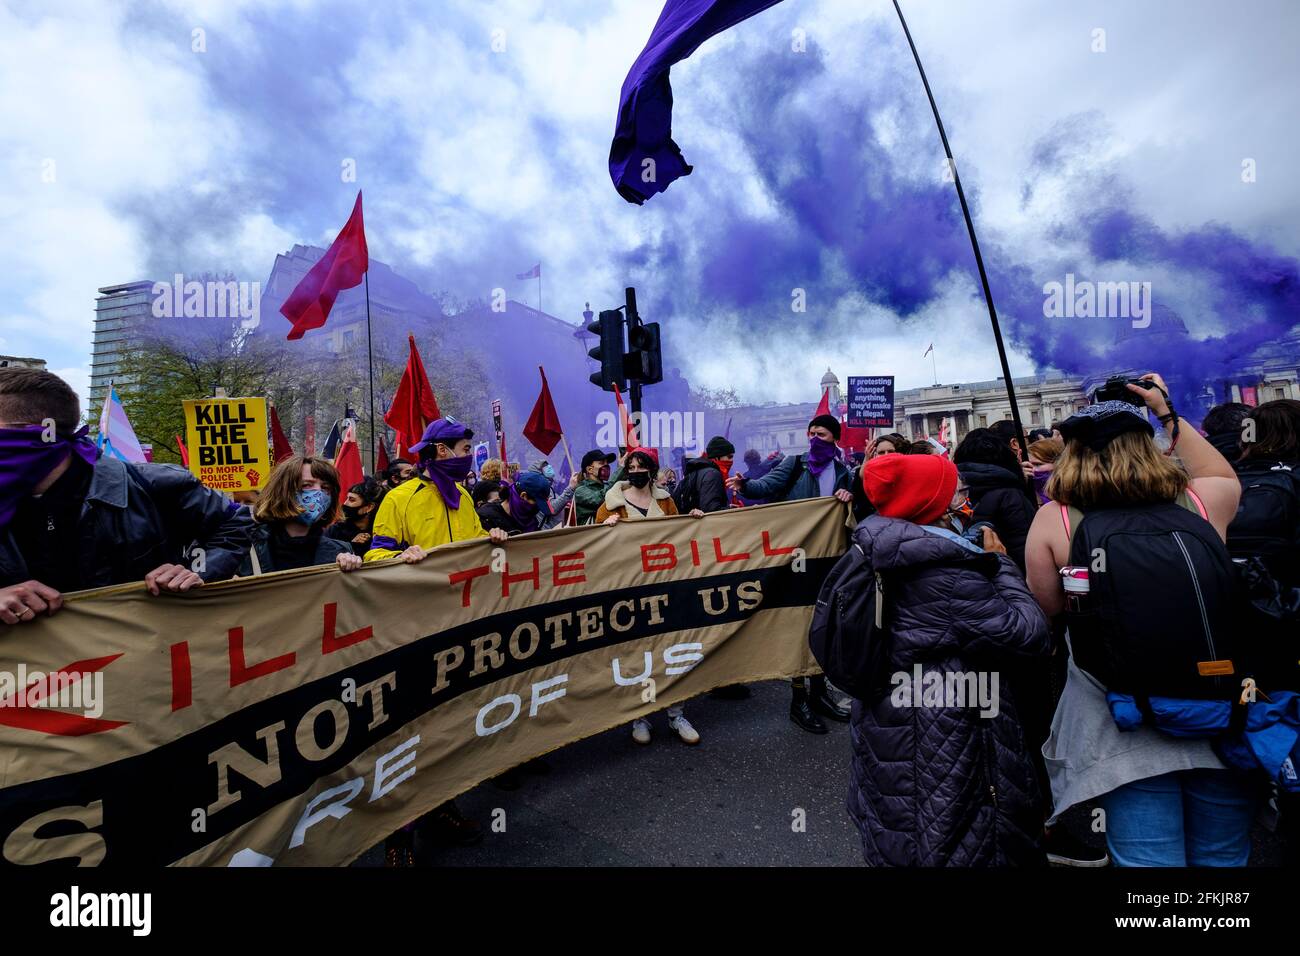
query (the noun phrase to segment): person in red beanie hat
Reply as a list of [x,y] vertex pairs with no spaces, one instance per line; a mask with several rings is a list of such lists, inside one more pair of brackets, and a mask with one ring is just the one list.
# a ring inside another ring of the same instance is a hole
[[956,467],[942,455],[891,455],[871,459],[863,468],[862,487],[877,511],[860,522],[852,538],[867,573],[852,580],[876,580],[875,606],[886,660],[880,673],[852,675],[858,686],[877,687],[853,703],[851,721],[853,753],[848,808],[861,836],[864,859],[871,866],[1042,866],[1047,862],[1041,845],[1043,796],[1039,790],[1011,682],[1003,678],[1014,663],[1046,656],[1052,647],[1046,618],[991,528],[982,529],[983,548],[964,537],[967,498]]
[[868,461],[863,470],[863,489],[879,515],[891,518],[899,518],[923,525],[931,524],[947,513],[959,482],[958,469],[947,458],[931,455],[884,455]]

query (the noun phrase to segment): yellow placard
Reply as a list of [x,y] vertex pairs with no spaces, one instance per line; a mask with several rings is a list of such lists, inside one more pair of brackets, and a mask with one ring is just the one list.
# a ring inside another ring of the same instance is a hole
[[268,444],[268,416],[266,398],[215,398],[184,401],[190,471],[208,487],[225,492],[259,490],[264,486],[272,466]]

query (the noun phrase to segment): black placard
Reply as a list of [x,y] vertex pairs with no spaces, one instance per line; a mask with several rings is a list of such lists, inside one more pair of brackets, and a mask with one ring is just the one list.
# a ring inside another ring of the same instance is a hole
[[874,376],[870,377],[850,376],[848,380],[847,401],[847,424],[851,427],[891,428],[895,425],[894,408],[894,376]]

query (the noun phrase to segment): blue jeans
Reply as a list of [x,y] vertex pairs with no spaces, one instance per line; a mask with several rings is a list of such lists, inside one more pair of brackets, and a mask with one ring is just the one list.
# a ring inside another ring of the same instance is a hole
[[1174,772],[1126,784],[1098,798],[1104,811],[1108,847],[1114,866],[1180,867],[1187,866],[1245,867],[1251,849],[1250,830],[1262,794],[1256,777],[1229,770],[1196,769]]

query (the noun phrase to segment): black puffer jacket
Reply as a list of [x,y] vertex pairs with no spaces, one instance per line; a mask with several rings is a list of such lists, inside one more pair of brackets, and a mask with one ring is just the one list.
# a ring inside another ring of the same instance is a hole
[[1023,475],[997,465],[974,462],[965,462],[957,465],[961,478],[969,487],[969,494],[974,510],[972,521],[990,521],[1015,564],[1023,572],[1025,568],[1025,546],[1028,533],[1037,510],[1037,503],[1030,497]]
[[[78,563],[82,585],[88,588],[143,580],[146,574],[163,564],[176,563],[194,566],[192,545],[202,549],[204,559],[198,572],[205,582],[231,578],[248,552],[253,521],[246,507],[237,506],[217,492],[204,486],[188,471],[176,465],[125,463],[115,458],[101,457],[96,464],[78,523],[79,551],[67,558]],[[27,567],[11,535],[0,530],[0,588],[27,580]]]
[[924,674],[984,673],[988,682],[1014,660],[1046,655],[1049,648],[1048,624],[1017,570],[1006,557],[990,555],[910,522],[873,515],[861,523],[853,535],[871,567],[885,576],[885,622],[891,644],[890,663],[894,692],[877,702],[853,702],[851,726],[853,753],[848,809],[859,830],[867,863],[876,866],[980,866],[1041,865],[1045,859],[1037,844],[1043,821],[1035,776],[1007,682],[999,675],[995,716],[980,717],[980,706],[904,706],[902,673],[910,680],[918,663]]

